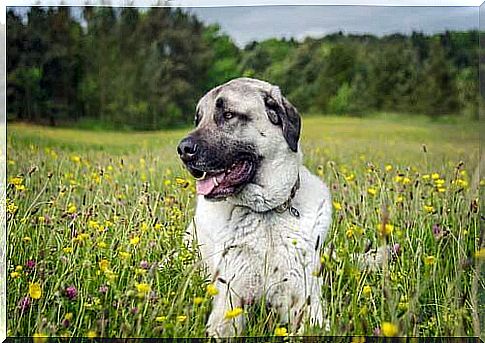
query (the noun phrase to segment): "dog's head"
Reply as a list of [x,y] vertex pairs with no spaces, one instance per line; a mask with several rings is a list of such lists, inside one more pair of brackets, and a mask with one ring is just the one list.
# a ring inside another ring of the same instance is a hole
[[180,142],[177,150],[180,157],[190,172],[197,180],[197,193],[208,199],[223,199],[239,193],[251,182],[263,186],[282,177],[279,168],[294,164],[291,160],[299,160],[298,147],[301,126],[300,117],[294,106],[282,96],[278,87],[263,81],[247,78],[238,78],[213,89],[203,96],[197,105],[195,119],[196,128]]

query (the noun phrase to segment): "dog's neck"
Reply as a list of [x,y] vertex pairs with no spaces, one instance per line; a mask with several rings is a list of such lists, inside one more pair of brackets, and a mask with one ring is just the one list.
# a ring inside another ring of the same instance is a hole
[[249,208],[254,212],[264,212],[275,211],[278,213],[282,213],[289,209],[291,211],[295,212],[291,204],[298,191],[300,184],[299,169],[297,169],[291,175],[284,179],[287,183],[272,185],[262,185],[255,183],[247,184],[243,190],[238,194],[227,199],[232,205]]
[[292,206],[292,201],[300,187],[300,177],[298,173],[297,179],[294,185],[291,190],[289,198],[282,204],[272,210],[278,213],[283,213],[287,211],[289,211],[289,213],[295,217],[299,218],[299,212],[296,208]]

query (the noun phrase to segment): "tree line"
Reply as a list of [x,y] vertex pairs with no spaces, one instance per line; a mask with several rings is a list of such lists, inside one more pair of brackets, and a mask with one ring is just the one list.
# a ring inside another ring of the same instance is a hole
[[208,89],[240,75],[260,78],[279,85],[283,92],[304,113],[352,115],[363,115],[379,111],[426,114],[431,116],[456,115],[478,118],[478,31],[452,32],[430,35],[414,32],[410,35],[395,34],[382,37],[367,35],[346,35],[340,32],[320,38],[307,38],[302,41],[291,39],[272,39],[248,44],[241,49],[216,25],[206,25],[195,16],[177,8],[155,8],[141,11],[135,8],[90,7],[78,8],[76,17],[70,7],[31,7],[24,16],[10,9],[7,13],[7,119],[54,125],[68,125],[75,123],[103,128],[149,130],[184,125],[192,121],[195,103]]

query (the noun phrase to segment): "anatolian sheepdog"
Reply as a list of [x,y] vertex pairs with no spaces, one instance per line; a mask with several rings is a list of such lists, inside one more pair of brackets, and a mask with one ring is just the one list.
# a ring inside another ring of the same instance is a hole
[[207,323],[207,331],[210,336],[223,337],[243,334],[244,315],[228,320],[226,313],[236,307],[243,308],[262,300],[275,312],[282,324],[287,324],[290,332],[295,334],[305,321],[312,325],[323,325],[323,311],[321,295],[322,280],[314,275],[320,268],[320,251],[331,222],[331,196],[326,185],[302,164],[302,154],[299,144],[301,121],[297,110],[281,93],[279,88],[267,82],[249,78],[238,78],[212,89],[198,103],[195,116],[196,128],[180,142],[177,150],[186,167],[196,179],[197,205],[194,221],[189,229],[195,237],[203,259],[219,292],[213,299],[213,308]]

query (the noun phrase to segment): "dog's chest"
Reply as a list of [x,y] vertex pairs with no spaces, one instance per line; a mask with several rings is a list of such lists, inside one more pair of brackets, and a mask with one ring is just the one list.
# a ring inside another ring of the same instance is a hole
[[198,235],[202,257],[207,261],[213,275],[218,275],[229,280],[236,278],[243,280],[250,294],[252,290],[261,289],[262,284],[270,285],[278,283],[296,273],[300,273],[302,269],[311,268],[309,265],[312,261],[315,244],[312,229],[313,222],[311,216],[303,210],[300,209],[297,216],[287,211],[280,213],[275,212],[257,213],[242,207],[237,207],[215,220],[204,220],[198,228]]

